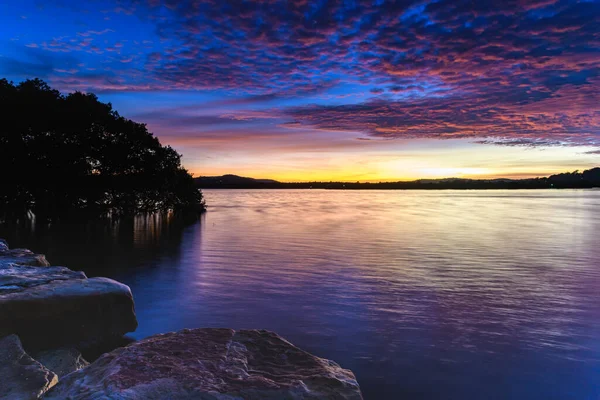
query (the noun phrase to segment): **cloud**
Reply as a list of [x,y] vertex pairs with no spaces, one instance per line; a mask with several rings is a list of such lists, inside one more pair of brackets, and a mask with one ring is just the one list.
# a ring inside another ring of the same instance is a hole
[[[64,88],[127,91],[158,90],[221,90],[235,99],[222,99],[221,105],[273,104],[282,99],[309,97],[318,104],[278,108],[290,120],[281,126],[309,126],[324,130],[362,132],[370,138],[471,138],[482,143],[535,146],[558,144],[598,144],[600,132],[600,35],[600,1],[537,0],[494,0],[474,2],[469,0],[405,0],[377,2],[254,0],[117,0],[109,8],[121,18],[128,16],[153,26],[155,35],[145,47],[97,39],[117,27],[80,32],[32,44],[53,52],[82,52],[97,59],[107,73],[91,78],[80,71],[67,78],[60,76],[52,79]],[[9,60],[5,68],[49,75],[54,70],[72,70],[62,65],[53,65],[50,70],[38,65],[19,65]]]
[[[364,2],[323,2],[252,1],[241,4],[234,1],[155,1],[138,4],[136,10],[165,15],[157,24],[157,31],[163,39],[179,45],[166,47],[163,61],[155,65],[158,75],[163,79],[178,83],[186,82],[195,87],[221,85],[225,87],[287,87],[318,82],[330,74],[346,74],[358,78],[386,78],[391,86],[403,77],[415,78],[434,77],[453,85],[470,77],[481,77],[489,72],[497,76],[503,68],[517,68],[524,63],[526,68],[545,69],[550,64],[565,67],[587,51],[593,51],[598,40],[594,26],[598,18],[598,4],[593,2],[574,3],[552,2],[489,1],[485,5],[464,1],[440,1],[424,4],[414,1],[376,3]],[[586,62],[597,65],[597,61],[590,57]]]
[[375,138],[459,138],[472,137],[482,141],[516,145],[583,144],[597,143],[600,132],[600,38],[597,33],[600,16],[600,2],[496,0],[481,2],[442,0],[433,2],[403,1],[378,4],[367,2],[289,2],[266,0],[241,3],[230,1],[191,1],[139,3],[150,13],[159,11],[169,16],[157,24],[157,32],[165,40],[177,43],[149,61],[158,81],[171,83],[179,87],[240,89],[255,94],[297,92],[316,86],[328,88],[347,81],[371,85],[370,92],[380,97],[374,101],[333,106],[315,105],[294,108],[284,111],[297,123],[328,130],[361,131]]
[[487,90],[485,95],[479,93],[452,95],[436,98],[425,98],[401,101],[377,100],[361,104],[328,106],[320,105],[310,105],[286,109],[287,114],[298,124],[313,126],[324,130],[361,131],[374,138],[434,138],[439,139],[472,138],[481,143],[491,143],[516,146],[581,145],[600,145],[600,79],[595,79],[582,86],[567,85],[553,93],[535,93],[529,88],[499,87],[494,90]]
[[116,32],[114,30],[110,29],[106,28],[108,29],[98,30],[90,30],[83,32],[77,32],[77,35],[80,36],[87,37],[95,35],[101,35],[112,32]]
[[73,57],[66,55],[61,55],[49,53],[32,46],[26,46],[21,52],[21,58],[5,57],[0,56],[0,74],[9,77],[15,77],[26,76],[44,78],[52,77],[54,72],[62,70],[73,70],[79,62]]

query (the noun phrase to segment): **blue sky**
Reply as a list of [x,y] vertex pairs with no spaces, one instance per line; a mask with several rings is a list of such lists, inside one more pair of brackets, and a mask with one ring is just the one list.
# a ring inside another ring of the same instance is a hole
[[297,1],[263,0],[249,1],[175,0],[59,1],[23,1],[0,4],[0,75],[16,82],[38,76],[65,93],[77,90],[97,93],[102,101],[111,102],[122,115],[146,124],[162,140],[182,153],[185,166],[198,176],[228,173],[291,180],[332,179],[349,180],[384,180],[445,176],[532,176],[598,165],[600,144],[600,7],[599,1],[512,0],[479,2],[465,1]]

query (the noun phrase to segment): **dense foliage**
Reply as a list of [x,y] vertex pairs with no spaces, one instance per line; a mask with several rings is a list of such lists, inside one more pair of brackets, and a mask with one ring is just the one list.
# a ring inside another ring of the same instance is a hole
[[123,118],[109,104],[101,103],[95,95],[78,92],[63,95],[38,79],[25,81],[16,85],[4,79],[0,79],[0,94],[1,125],[0,130],[0,169],[3,178],[0,184],[0,214],[7,216],[32,212],[38,217],[60,217],[82,213],[100,215],[107,214],[128,215],[147,212],[174,211],[204,211],[204,203],[201,192],[195,187],[192,176],[181,166],[179,154],[169,146],[163,146],[147,129],[145,125]]

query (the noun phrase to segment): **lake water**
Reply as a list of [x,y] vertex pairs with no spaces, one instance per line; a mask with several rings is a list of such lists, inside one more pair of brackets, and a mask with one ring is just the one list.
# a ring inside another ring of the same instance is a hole
[[189,327],[263,328],[273,330],[314,354],[334,360],[355,372],[366,399],[600,399],[600,190],[522,191],[342,191],[304,190],[204,190],[209,209],[200,222],[187,224],[165,218],[151,217],[110,224],[89,223],[64,226],[1,226],[0,233],[14,247],[26,247],[45,254],[52,263],[119,280],[132,287],[140,323],[135,338]]

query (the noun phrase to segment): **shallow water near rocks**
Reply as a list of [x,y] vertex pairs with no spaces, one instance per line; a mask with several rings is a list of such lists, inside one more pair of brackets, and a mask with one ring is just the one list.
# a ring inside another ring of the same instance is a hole
[[108,276],[131,286],[135,299],[140,328],[132,335],[139,339],[160,332],[199,327],[261,328],[276,331],[293,343],[321,357],[332,359],[355,372],[366,399],[598,399],[600,395],[600,251],[600,190],[441,191],[218,190],[204,190],[209,210],[198,223],[185,224],[175,219],[153,216],[115,223],[85,223],[44,226],[27,223],[0,227],[0,236],[7,239],[11,247],[25,247],[46,255],[50,263],[84,271],[90,276]]

